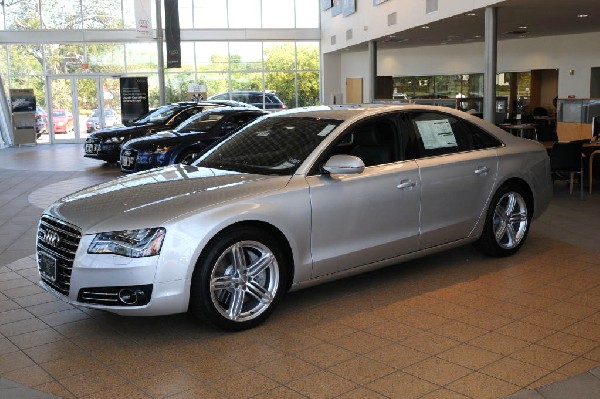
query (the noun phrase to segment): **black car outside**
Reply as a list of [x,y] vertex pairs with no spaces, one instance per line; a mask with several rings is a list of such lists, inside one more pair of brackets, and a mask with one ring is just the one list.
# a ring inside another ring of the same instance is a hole
[[173,129],[195,114],[206,109],[229,106],[239,106],[255,109],[257,108],[244,103],[232,101],[204,101],[202,102],[180,102],[162,106],[136,120],[131,125],[106,128],[95,132],[89,135],[84,145],[84,157],[98,159],[110,163],[115,163],[119,161],[121,145],[131,139],[146,136],[161,131]]
[[239,128],[249,123],[259,117],[268,114],[266,111],[244,107],[223,107],[209,109],[195,115],[180,125],[175,130],[165,131],[148,136],[142,137],[129,141],[122,146],[120,160],[121,170],[126,173],[135,172],[176,163],[184,163],[189,164],[196,160],[202,152],[219,140],[228,136]]
[[267,110],[272,112],[287,108],[286,107],[282,100],[278,98],[274,92],[270,91],[260,92],[262,91],[235,91],[233,92],[221,93],[208,98],[209,101],[216,100],[226,100],[230,99],[236,101],[252,105],[258,108]]

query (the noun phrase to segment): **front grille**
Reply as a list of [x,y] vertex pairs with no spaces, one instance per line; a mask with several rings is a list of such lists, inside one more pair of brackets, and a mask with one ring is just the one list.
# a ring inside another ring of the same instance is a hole
[[81,232],[79,228],[73,225],[47,215],[43,215],[38,226],[36,251],[39,260],[43,254],[56,260],[56,277],[54,281],[40,272],[43,282],[58,292],[64,295],[68,295],[74,258],[81,238]]
[[129,149],[123,149],[121,152],[120,159],[120,163],[122,171],[123,170],[133,170],[135,169],[137,154],[137,150]]

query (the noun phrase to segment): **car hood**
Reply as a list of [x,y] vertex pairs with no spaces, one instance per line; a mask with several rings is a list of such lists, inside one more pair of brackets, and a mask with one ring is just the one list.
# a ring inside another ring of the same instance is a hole
[[169,145],[175,145],[182,142],[187,142],[195,140],[201,140],[203,137],[208,138],[207,133],[203,132],[187,132],[166,131],[146,136],[145,136],[128,141],[123,148],[128,149],[143,150],[155,147],[158,145],[164,146]]
[[84,234],[118,230],[163,226],[171,219],[222,203],[246,197],[281,189],[289,182],[291,176],[274,176],[240,173],[178,164],[131,175],[85,189],[67,196],[48,207],[46,213],[80,227]]
[[145,124],[141,125],[122,126],[106,128],[91,134],[89,137],[93,138],[104,139],[110,138],[115,136],[128,135],[134,133],[145,131],[153,125],[150,124]]

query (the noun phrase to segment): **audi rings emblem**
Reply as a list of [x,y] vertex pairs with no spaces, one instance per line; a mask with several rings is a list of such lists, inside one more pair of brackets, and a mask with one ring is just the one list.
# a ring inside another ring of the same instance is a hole
[[60,242],[60,237],[58,233],[54,231],[50,230],[43,231],[40,240],[44,243],[52,247],[57,247]]

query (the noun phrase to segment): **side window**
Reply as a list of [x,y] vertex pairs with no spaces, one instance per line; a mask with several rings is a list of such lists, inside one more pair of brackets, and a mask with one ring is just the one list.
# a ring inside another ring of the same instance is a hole
[[470,134],[460,122],[460,121],[452,116],[440,113],[430,112],[414,112],[411,116],[411,123],[414,130],[420,139],[421,153],[421,157],[428,157],[455,153],[470,150],[473,148]]
[[359,124],[352,128],[341,138],[336,147],[336,152],[357,156],[364,162],[365,166],[374,166],[398,161],[397,150],[397,126],[391,118],[377,118]]
[[200,109],[198,108],[191,108],[185,110],[178,115],[174,118],[173,125],[176,126],[182,123],[186,120],[200,111]]
[[473,124],[468,123],[468,127],[472,135],[473,147],[475,149],[483,149],[499,147],[503,145],[503,143],[492,135]]

